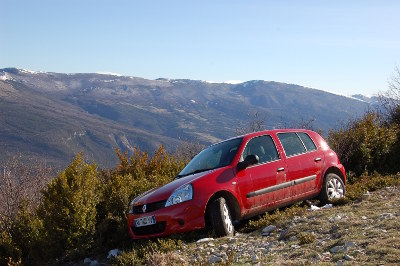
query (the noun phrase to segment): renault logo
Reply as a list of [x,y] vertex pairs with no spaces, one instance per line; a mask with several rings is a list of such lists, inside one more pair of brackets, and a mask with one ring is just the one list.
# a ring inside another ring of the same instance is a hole
[[144,212],[145,214],[146,210],[147,207],[145,203],[142,208],[143,214]]

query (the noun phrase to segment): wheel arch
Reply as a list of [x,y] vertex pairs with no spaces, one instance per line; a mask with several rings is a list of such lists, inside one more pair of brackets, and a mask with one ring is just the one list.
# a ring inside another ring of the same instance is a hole
[[223,190],[222,190],[213,194],[208,201],[206,207],[205,211],[205,215],[206,223],[208,222],[209,218],[209,211],[211,203],[216,199],[221,197],[225,198],[226,202],[228,205],[231,212],[232,220],[240,220],[241,215],[241,211],[239,203],[237,199],[231,192]]
[[323,178],[324,176],[324,180],[328,174],[333,173],[339,176],[342,180],[344,184],[346,184],[346,180],[345,176],[342,171],[338,168],[334,166],[332,166],[328,168],[325,172]]

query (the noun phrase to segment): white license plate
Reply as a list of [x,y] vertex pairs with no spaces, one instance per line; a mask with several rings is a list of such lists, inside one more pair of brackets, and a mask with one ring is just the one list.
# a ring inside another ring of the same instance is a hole
[[134,220],[135,223],[135,227],[139,227],[151,225],[156,223],[155,217],[154,215],[152,216],[141,217]]

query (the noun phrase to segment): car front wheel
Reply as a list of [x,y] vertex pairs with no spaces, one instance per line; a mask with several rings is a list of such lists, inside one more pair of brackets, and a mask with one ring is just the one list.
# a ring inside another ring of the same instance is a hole
[[319,197],[321,204],[325,204],[330,202],[330,201],[344,197],[345,192],[345,188],[344,183],[341,178],[337,175],[333,173],[328,173],[330,174],[327,174],[324,180],[320,195]]
[[234,227],[232,221],[231,215],[228,204],[226,202],[225,198],[221,197],[213,201],[211,207],[210,211],[210,215],[212,226],[216,235],[219,236],[233,236],[234,232]]

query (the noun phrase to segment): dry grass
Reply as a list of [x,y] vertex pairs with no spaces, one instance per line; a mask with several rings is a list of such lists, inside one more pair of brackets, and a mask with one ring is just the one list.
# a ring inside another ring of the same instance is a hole
[[[255,248],[258,258],[258,262],[268,265],[308,265],[312,264],[325,265],[335,265],[339,261],[352,265],[376,265],[381,264],[400,265],[400,187],[389,187],[371,193],[369,199],[327,209],[300,212],[299,216],[289,217],[279,212],[279,216],[286,217],[282,220],[276,220],[277,230],[267,237],[261,237],[261,229],[249,234],[242,234],[236,237],[234,244],[241,245],[246,249],[254,245],[261,246],[273,242],[278,243],[263,254],[260,249]],[[240,250],[231,249],[232,243],[230,238],[220,238],[213,241],[211,247],[206,243],[201,245],[194,243],[186,244],[182,250],[182,254],[190,258],[191,254],[197,254],[196,265],[207,265],[210,255],[214,252],[220,252],[222,244],[228,245],[229,258],[224,261],[222,265],[243,265],[252,264],[252,253],[247,254]],[[264,223],[269,216],[265,216],[258,224]],[[337,247],[337,252],[331,251],[333,247]]]

